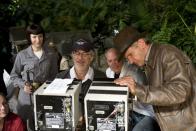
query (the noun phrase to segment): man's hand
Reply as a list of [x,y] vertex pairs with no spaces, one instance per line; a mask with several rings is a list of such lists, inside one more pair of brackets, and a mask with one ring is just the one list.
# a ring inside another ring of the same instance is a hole
[[27,82],[26,82],[24,87],[24,91],[29,94],[33,93],[32,92],[32,86]]
[[114,79],[114,83],[121,85],[126,86],[130,89],[130,91],[134,96],[135,94],[136,84],[134,79],[130,76],[127,76],[119,78],[115,80]]

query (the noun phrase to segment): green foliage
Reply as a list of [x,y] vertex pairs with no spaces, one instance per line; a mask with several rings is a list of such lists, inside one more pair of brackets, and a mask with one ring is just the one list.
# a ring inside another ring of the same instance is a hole
[[172,29],[167,27],[167,20],[165,20],[162,26],[160,31],[157,31],[157,33],[153,35],[152,40],[152,41],[157,42],[164,44],[169,44],[169,43],[171,39],[172,30],[173,28]]
[[156,17],[160,19],[160,26],[157,28],[161,27],[160,30],[154,30],[154,32],[152,35],[152,40],[158,42],[163,43],[167,43],[172,44],[183,50],[184,52],[188,54],[193,61],[193,63],[196,63],[196,35],[194,31],[195,27],[195,23],[196,17],[194,17],[195,13],[196,13],[193,7],[196,3],[196,2],[190,1],[189,2],[185,1],[181,1],[173,0],[175,1],[170,1],[165,3],[161,3],[157,4],[162,6],[159,7],[157,5],[156,8],[160,8],[158,9],[163,11],[157,13],[161,14]]
[[30,0],[12,0],[12,3],[9,4],[9,8],[7,8],[4,6],[0,6],[5,11],[9,9],[10,12],[9,13],[15,20],[16,25],[21,26],[25,26],[32,22],[41,23],[47,32],[54,31],[61,31],[85,29],[89,29],[93,34],[94,37],[100,34],[107,36],[113,35],[114,28],[115,29],[121,30],[125,25],[132,25],[138,27],[140,31],[145,31],[152,40],[162,43],[167,43],[175,45],[184,51],[190,56],[194,63],[196,63],[196,22],[196,1],[190,0],[122,0],[40,0],[36,1]]
[[[27,24],[32,22],[41,20],[40,21],[47,31],[62,31],[69,30],[88,29],[92,31],[90,32],[96,32],[96,34],[101,33],[110,35],[112,31],[119,23],[122,24],[122,20],[120,20],[124,18],[121,18],[125,15],[120,11],[127,12],[126,8],[126,4],[121,0],[122,1],[116,0],[105,0],[101,1],[87,0],[58,0],[58,2],[55,0],[42,0],[34,2],[35,1],[29,0],[20,0],[18,4],[19,4],[20,8],[18,12],[24,11],[28,12],[28,16],[23,15],[21,20],[22,22],[19,21],[19,23],[23,23]],[[24,17],[28,17],[28,19],[24,19]],[[36,17],[39,16],[39,18]]]

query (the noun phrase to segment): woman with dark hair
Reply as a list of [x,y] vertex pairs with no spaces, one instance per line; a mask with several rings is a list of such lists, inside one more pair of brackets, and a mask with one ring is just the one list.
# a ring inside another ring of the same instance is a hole
[[28,119],[28,123],[32,124],[33,112],[32,100],[31,96],[36,87],[40,87],[38,86],[48,80],[50,81],[53,80],[58,72],[58,66],[57,62],[58,60],[58,56],[56,52],[44,45],[45,35],[45,33],[43,29],[40,25],[33,24],[29,26],[28,26],[26,30],[27,39],[29,44],[29,47],[21,51],[17,54],[13,68],[11,72],[11,79],[14,83],[14,87],[19,87],[20,89],[18,99],[18,113],[26,123]]
[[38,35],[38,34],[42,35],[43,41],[44,44],[45,37],[45,33],[42,27],[42,26],[34,24],[33,24],[29,26],[28,26],[26,30],[26,36],[29,44],[32,44],[31,38],[31,34],[33,34]]
[[0,131],[26,131],[26,127],[21,118],[17,115],[9,111],[9,106],[6,99],[5,95],[1,92],[0,93]]

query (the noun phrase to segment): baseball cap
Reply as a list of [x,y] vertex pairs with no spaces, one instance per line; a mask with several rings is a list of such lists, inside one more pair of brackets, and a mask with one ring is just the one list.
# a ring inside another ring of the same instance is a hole
[[115,48],[119,50],[120,54],[119,56],[119,60],[122,59],[122,58],[124,54],[128,48],[129,47],[136,41],[140,38],[142,37],[138,30],[136,28],[129,26],[128,26],[124,28],[114,37],[113,41],[114,45]]
[[94,46],[93,45],[90,41],[83,39],[77,39],[79,40],[75,40],[73,43],[72,48],[72,53],[73,51],[82,50],[86,52],[89,52],[90,50],[94,50]]

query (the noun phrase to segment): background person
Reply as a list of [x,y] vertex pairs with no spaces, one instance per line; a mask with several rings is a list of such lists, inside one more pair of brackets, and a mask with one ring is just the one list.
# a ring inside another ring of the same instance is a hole
[[4,82],[3,77],[4,67],[3,69],[0,65],[0,92],[3,92],[6,96],[7,94],[7,89]]
[[123,62],[118,60],[118,54],[119,54],[115,48],[108,48],[110,49],[106,50],[105,55],[106,61],[109,67],[106,69],[106,74],[107,78],[119,78],[120,73],[123,65]]
[[[7,83],[4,82],[4,74],[3,76],[4,70],[9,73],[10,73],[13,65],[12,60],[11,48],[10,44],[9,44],[4,41],[5,42],[1,41],[0,46],[0,58],[1,62],[0,67],[0,92],[3,92],[6,96],[6,98],[8,94],[9,96],[9,91],[7,89]],[[5,35],[6,36],[1,36],[2,39],[4,37],[6,39],[5,37],[7,36]],[[1,29],[0,33],[2,31]]]
[[[119,54],[118,50],[114,48],[111,48],[106,51],[105,56],[109,67],[108,68],[106,71],[107,76],[109,78],[117,78],[125,76],[132,76],[137,83],[146,85],[147,83],[146,77],[144,72],[137,66],[133,64],[130,64],[126,62],[123,63],[121,59],[119,62],[118,57],[119,59]],[[152,107],[152,105],[142,103],[138,101],[133,100],[130,105],[132,105],[132,107],[130,107],[129,120],[129,127],[130,127],[132,131],[141,131],[145,129],[145,131],[158,131],[160,130],[155,118],[154,111]],[[115,77],[115,74],[119,74],[119,77]],[[109,69],[110,69],[108,73],[107,70]]]
[[132,27],[125,27],[114,39],[114,43],[116,47],[121,53],[129,62],[137,65],[142,67],[143,66],[146,72],[148,83],[148,85],[143,85],[139,84],[130,76],[120,78],[114,81],[115,83],[128,86],[132,94],[136,96],[138,101],[149,104],[153,105],[153,106],[157,120],[162,131],[194,131],[196,128],[196,73],[195,69],[190,60],[184,53],[172,45],[162,44],[155,44],[151,43],[140,34],[137,30]]
[[5,95],[1,92],[0,93],[0,131],[26,131],[26,127],[21,118],[17,115],[11,112],[9,112],[9,106],[6,99]]
[[33,24],[29,26],[28,26],[26,30],[27,38],[29,45],[29,47],[23,50],[22,50],[17,54],[13,68],[11,72],[11,80],[13,81],[14,87],[19,87],[20,89],[18,99],[18,113],[26,123],[27,119],[28,120],[30,125],[29,125],[32,130],[33,130],[33,109],[32,100],[31,96],[35,87],[32,86],[33,83],[36,83],[37,87],[39,87],[39,85],[43,83],[47,80],[53,80],[58,72],[58,64],[57,66],[58,57],[56,53],[45,46],[44,47],[45,33],[43,29],[40,25]]
[[10,73],[10,71],[12,67],[11,56],[9,54],[7,49],[2,47],[3,44],[1,42],[0,47],[0,60],[2,61],[0,65],[0,92],[2,92],[7,96],[9,93],[7,90],[6,84],[5,84],[3,76],[4,70],[5,70]]

